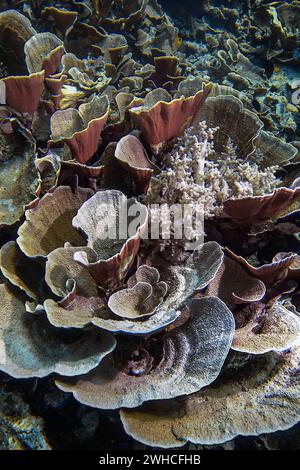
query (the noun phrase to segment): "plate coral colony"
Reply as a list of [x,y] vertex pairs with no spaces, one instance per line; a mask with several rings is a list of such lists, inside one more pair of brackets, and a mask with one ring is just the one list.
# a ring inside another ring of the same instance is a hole
[[299,100],[295,96],[296,72],[299,68],[300,2],[225,2],[203,1],[194,17],[185,8],[185,19],[171,18],[156,0],[26,1],[1,1],[0,26],[0,369],[15,379],[50,377],[62,391],[71,393],[79,403],[101,410],[120,410],[120,419],[128,435],[148,446],[175,448],[190,443],[206,445],[224,443],[239,435],[252,436],[288,429],[300,421],[300,246],[299,242],[300,164]]

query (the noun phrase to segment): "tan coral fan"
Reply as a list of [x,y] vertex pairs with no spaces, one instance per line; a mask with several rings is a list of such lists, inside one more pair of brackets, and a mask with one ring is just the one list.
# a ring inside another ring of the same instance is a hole
[[212,382],[219,373],[231,343],[234,326],[232,314],[220,300],[213,298],[195,300],[191,305],[191,317],[189,321],[162,339],[163,344],[162,359],[156,368],[149,374],[141,375],[128,375],[117,369],[111,357],[104,361],[91,375],[81,378],[74,382],[58,381],[58,386],[63,390],[73,392],[75,397],[81,402],[95,407],[104,408],[134,407],[148,400],[164,399],[186,394],[199,389]]
[[267,432],[287,429],[297,423],[300,411],[299,398],[299,377],[300,349],[298,348],[282,355],[272,353],[262,356],[242,370],[213,386],[188,397],[180,401],[163,402],[146,405],[136,410],[121,410],[121,418],[127,433],[139,441],[148,445],[168,448],[182,446],[188,441],[195,443],[208,445],[225,442],[239,435],[257,435]]
[[77,161],[83,164],[90,160],[97,150],[99,145],[100,134],[108,118],[109,108],[109,102],[107,97],[94,97],[90,102],[80,105],[79,110],[70,108],[62,111],[58,111],[51,116],[51,130],[53,142],[57,142],[62,141],[67,143],[71,149]]
[[129,111],[132,118],[136,125],[142,132],[143,136],[147,143],[151,145],[154,150],[159,150],[164,143],[174,137],[181,135],[187,127],[189,127],[199,109],[205,101],[211,89],[211,85],[206,85],[204,88],[193,96],[186,98],[183,96],[177,99],[171,100],[169,102],[157,100],[159,88],[156,92],[155,102],[148,104],[149,100],[145,102],[145,106],[139,107],[131,107]]

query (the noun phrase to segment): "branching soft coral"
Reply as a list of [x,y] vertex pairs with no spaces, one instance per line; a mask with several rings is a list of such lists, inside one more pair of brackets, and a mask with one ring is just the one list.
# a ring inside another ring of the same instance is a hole
[[279,180],[274,176],[279,167],[272,166],[262,170],[257,164],[250,160],[244,160],[237,156],[234,144],[229,141],[226,151],[218,153],[214,148],[214,134],[217,129],[209,129],[205,122],[201,122],[196,131],[192,127],[186,130],[183,137],[178,138],[171,150],[163,156],[162,170],[159,176],[153,180],[144,201],[150,204],[154,203],[181,204],[190,204],[198,208],[202,206],[204,218],[209,218],[221,215],[224,202],[229,199],[238,199],[250,196],[254,196],[271,193],[279,184]]

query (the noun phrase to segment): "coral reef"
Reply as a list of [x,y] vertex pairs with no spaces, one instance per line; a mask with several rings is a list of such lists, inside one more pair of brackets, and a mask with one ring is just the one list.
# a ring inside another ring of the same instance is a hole
[[183,137],[178,138],[171,151],[165,154],[160,174],[153,180],[145,198],[148,203],[166,203],[170,205],[177,203],[184,204],[194,204],[198,207],[202,205],[205,218],[220,216],[223,211],[224,202],[230,199],[238,199],[271,193],[280,184],[280,180],[276,178],[277,166],[273,166],[261,169],[259,163],[239,158],[236,147],[230,139],[224,148],[217,150],[216,140],[215,136],[218,131],[213,129],[207,129],[207,121],[202,121],[196,130],[189,128],[185,131]]
[[[153,0],[64,2],[36,0],[3,2],[0,7],[0,294],[0,358],[1,382],[0,401],[1,447],[5,449],[35,449],[62,448],[61,437],[67,448],[127,448],[201,446],[230,448],[251,442],[241,436],[252,436],[254,448],[281,446],[277,432],[294,427],[300,420],[300,292],[300,237],[299,102],[292,97],[299,60],[299,2],[247,2],[206,0],[183,15],[179,3]],[[71,430],[57,431],[56,424],[65,419]],[[99,429],[104,426],[115,429],[104,438]]]
[[0,421],[1,425],[0,438],[0,450],[48,450],[51,448],[45,435],[44,424],[42,418],[34,416],[31,412],[29,405],[24,400],[21,391],[11,387],[9,383],[1,383],[0,406]]

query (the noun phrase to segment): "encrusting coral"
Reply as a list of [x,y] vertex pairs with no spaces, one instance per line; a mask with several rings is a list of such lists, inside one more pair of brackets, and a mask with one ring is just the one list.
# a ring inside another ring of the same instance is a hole
[[[300,339],[299,288],[300,277],[299,216],[300,205],[298,132],[286,109],[284,129],[278,129],[283,103],[278,97],[283,83],[266,89],[267,75],[261,67],[251,63],[253,52],[244,42],[250,29],[255,45],[261,33],[273,39],[274,28],[280,29],[279,42],[258,50],[261,59],[282,61],[286,50],[288,64],[295,62],[293,41],[298,29],[290,14],[300,8],[297,1],[249,10],[248,30],[243,7],[221,9],[206,1],[203,7],[205,21],[192,20],[193,37],[206,43],[201,55],[192,37],[181,39],[176,28],[156,0],[65,2],[41,2],[17,2],[16,10],[0,9],[0,294],[0,369],[15,379],[51,377],[60,390],[72,393],[77,401],[91,407],[108,410],[120,409],[124,431],[146,445],[170,448],[192,443],[207,445],[223,443],[239,435],[258,435],[289,428],[300,420]],[[229,34],[206,25],[216,17],[231,27]],[[250,28],[249,21],[263,21],[263,11],[273,21],[262,29]]]

